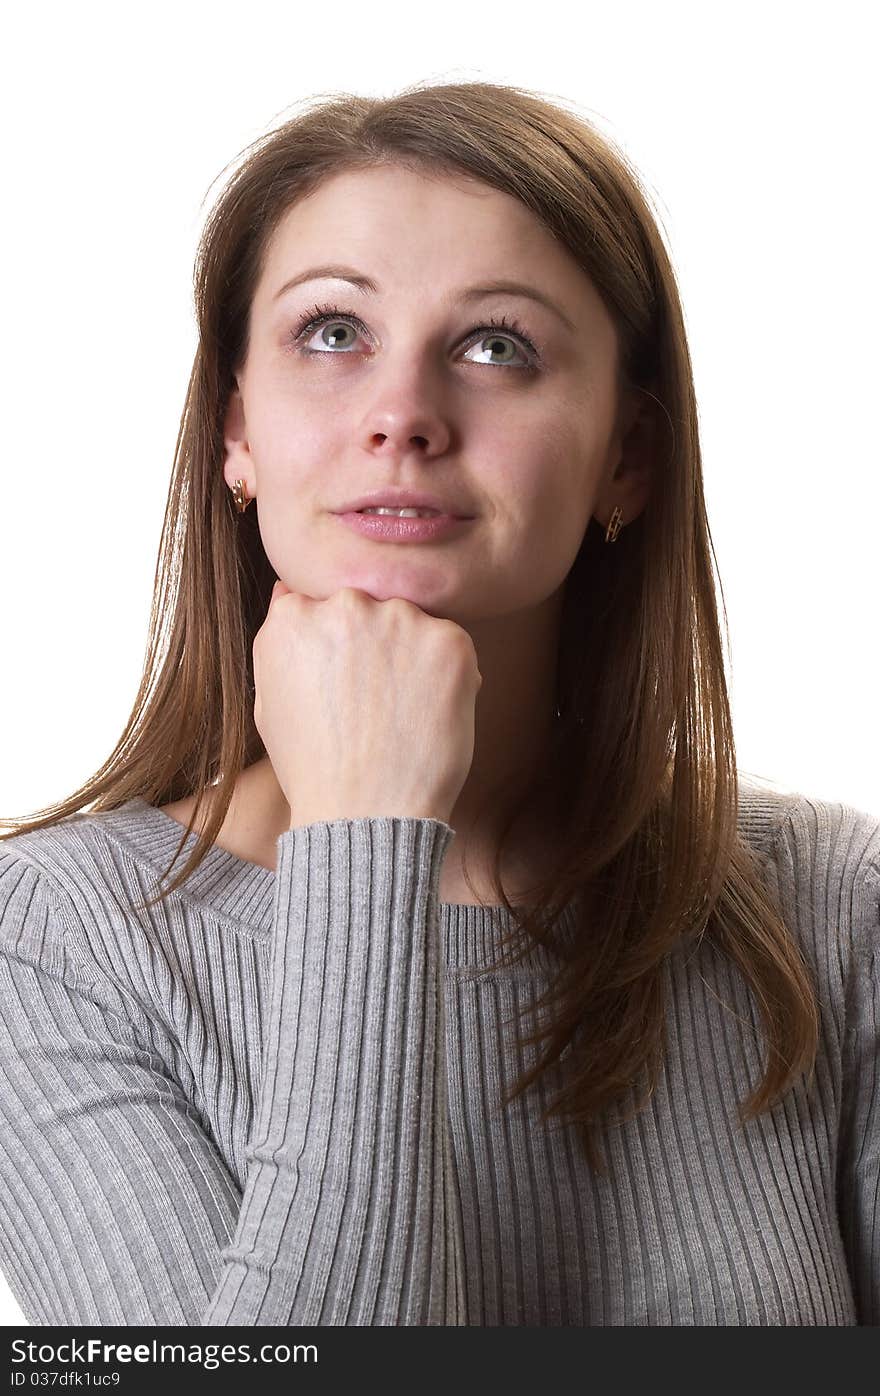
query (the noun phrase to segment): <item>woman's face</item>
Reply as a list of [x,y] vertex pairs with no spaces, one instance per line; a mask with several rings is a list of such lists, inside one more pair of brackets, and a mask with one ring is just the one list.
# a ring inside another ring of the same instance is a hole
[[[433,614],[464,622],[534,608],[563,586],[605,482],[621,457],[615,433],[615,328],[590,280],[533,215],[515,199],[473,180],[428,177],[393,166],[336,175],[290,210],[276,231],[252,305],[249,353],[226,417],[226,483],[243,478],[256,507],[267,559],[288,587],[320,600],[349,585],[380,599],[403,596]],[[389,485],[436,493],[473,517],[446,537],[430,542],[386,542],[359,535],[335,512],[352,499]],[[371,280],[376,290],[356,287],[340,274],[302,277],[312,269],[332,266]],[[523,283],[558,309],[520,293],[483,289],[500,280]],[[318,307],[330,309],[326,321],[308,326]]]

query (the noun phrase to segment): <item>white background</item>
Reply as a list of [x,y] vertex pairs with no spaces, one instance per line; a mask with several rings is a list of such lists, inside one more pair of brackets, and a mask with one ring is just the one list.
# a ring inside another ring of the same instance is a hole
[[[179,419],[195,347],[191,278],[197,236],[229,161],[306,95],[344,90],[383,96],[413,82],[486,80],[516,83],[572,102],[626,150],[649,189],[679,277],[696,380],[709,516],[730,623],[732,701],[739,767],[779,786],[880,814],[877,630],[880,530],[877,432],[878,321],[875,54],[867,33],[871,7],[863,3],[811,4],[450,4],[424,9],[379,3],[306,6],[212,2],[132,9],[105,4],[23,6],[4,26],[3,134],[2,537],[0,571],[4,616],[0,817],[21,817],[72,792],[107,759],[131,709],[143,660],[152,583]],[[24,1321],[0,1281],[0,1323]]]

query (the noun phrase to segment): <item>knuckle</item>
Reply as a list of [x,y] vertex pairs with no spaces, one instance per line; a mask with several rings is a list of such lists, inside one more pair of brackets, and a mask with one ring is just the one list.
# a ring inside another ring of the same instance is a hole
[[447,621],[449,643],[456,646],[464,656],[475,657],[475,650],[472,639],[468,632],[452,621]]

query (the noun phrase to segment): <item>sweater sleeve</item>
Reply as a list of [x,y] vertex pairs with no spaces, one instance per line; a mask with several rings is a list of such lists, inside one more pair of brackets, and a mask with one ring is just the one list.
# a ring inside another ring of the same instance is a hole
[[120,1011],[120,1000],[76,936],[77,907],[49,874],[0,844],[0,1263],[27,1321],[52,1325],[415,1325],[463,1323],[460,1242],[450,1170],[446,1113],[442,955],[437,888],[442,858],[454,831],[439,820],[391,817],[318,823],[290,831],[279,839],[263,1067],[242,1195],[194,1103],[174,1076],[174,1049],[157,1020]]
[[854,1296],[859,1326],[880,1326],[880,862],[871,861],[855,881],[852,900],[856,915],[853,938],[853,970],[847,1006],[844,1052],[844,1091],[838,1171],[839,1216]]

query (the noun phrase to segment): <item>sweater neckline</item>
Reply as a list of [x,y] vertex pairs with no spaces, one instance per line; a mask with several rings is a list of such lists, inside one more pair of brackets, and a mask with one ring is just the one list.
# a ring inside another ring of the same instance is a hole
[[[212,844],[198,868],[191,874],[177,894],[210,909],[221,918],[234,922],[242,932],[267,939],[272,933],[277,873]],[[170,875],[174,877],[198,841],[195,832],[186,833],[183,825],[138,795],[112,809],[74,816],[96,822],[112,838],[123,845],[133,860],[153,874],[143,895],[154,896],[160,889],[158,880],[172,862],[183,837],[183,846]],[[438,909],[449,966],[488,965],[497,962],[499,937],[510,931],[514,919],[504,906],[439,902]],[[740,829],[756,848],[765,850],[784,813],[801,796],[764,789],[740,777]],[[557,930],[566,936],[576,932],[578,907],[575,899],[563,909]]]
[[[223,918],[234,920],[251,933],[268,937],[272,932],[277,875],[275,870],[256,864],[212,843],[201,862],[177,893],[208,907]],[[144,895],[151,898],[160,890],[158,878],[169,867],[183,839],[181,851],[163,887],[179,872],[198,840],[195,832],[186,833],[185,826],[138,795],[111,810],[96,811],[82,817],[97,821],[109,836],[121,841],[142,865],[145,861],[154,875]],[[498,936],[511,928],[513,918],[505,906],[438,902],[439,915],[451,964],[488,964],[495,961]],[[576,901],[563,909],[559,927],[564,933],[573,930],[576,920]]]

